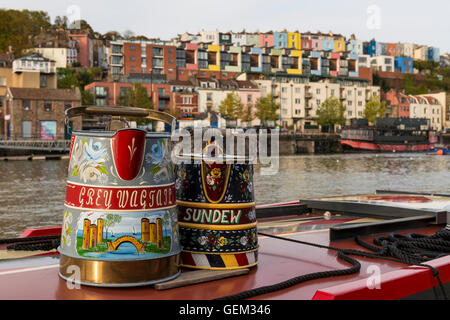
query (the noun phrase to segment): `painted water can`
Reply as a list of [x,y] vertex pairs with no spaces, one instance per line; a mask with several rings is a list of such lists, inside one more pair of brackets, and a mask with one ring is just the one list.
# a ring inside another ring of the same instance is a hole
[[179,155],[176,167],[176,196],[179,213],[180,242],[183,248],[181,256],[181,266],[199,269],[238,269],[257,265],[258,242],[253,179],[253,164],[246,158],[225,155],[219,160],[214,157],[208,158],[205,154],[201,155]]
[[[176,205],[174,165],[171,159],[170,133],[149,132],[139,129],[125,128],[114,131],[81,131],[72,133],[61,244],[58,249],[60,253],[60,277],[72,281],[77,280],[82,284],[96,286],[136,286],[152,284],[176,278],[180,274],[179,259],[181,248],[179,242]],[[101,114],[139,116],[170,122],[171,116],[162,113],[134,108],[114,107],[77,107],[68,110],[66,114],[70,117],[82,114]]]

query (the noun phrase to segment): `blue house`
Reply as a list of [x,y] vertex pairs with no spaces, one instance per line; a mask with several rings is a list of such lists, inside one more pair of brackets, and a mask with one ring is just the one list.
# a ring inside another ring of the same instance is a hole
[[427,54],[427,60],[430,60],[435,62],[439,62],[440,60],[440,52],[439,48],[433,47],[428,47]]
[[407,73],[412,74],[413,72],[413,58],[409,57],[396,57],[395,60],[395,72]]
[[288,33],[286,32],[274,32],[273,35],[273,45],[275,49],[279,49],[288,48]]
[[334,51],[334,40],[326,39],[324,39],[323,42],[323,50],[326,51]]

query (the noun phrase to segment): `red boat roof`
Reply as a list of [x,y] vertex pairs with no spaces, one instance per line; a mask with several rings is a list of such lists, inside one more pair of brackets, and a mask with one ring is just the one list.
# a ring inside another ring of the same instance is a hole
[[[61,299],[102,299],[137,300],[141,299],[160,300],[209,300],[238,293],[246,290],[278,283],[300,275],[321,271],[327,271],[347,268],[349,265],[336,258],[336,251],[259,236],[259,263],[245,275],[172,289],[159,291],[150,286],[130,288],[107,288],[82,286],[78,289],[69,289],[66,282],[58,276],[59,259],[48,256],[14,260],[7,260],[0,263],[0,299],[6,300],[11,299],[42,299],[46,300]],[[279,300],[318,299],[397,299],[410,296],[437,286],[437,282],[428,268],[407,265],[391,261],[356,257],[361,264],[360,272],[353,275],[314,280],[279,291],[254,297],[253,299],[275,299]],[[329,229],[315,230],[304,230],[300,232],[286,233],[284,237],[340,248],[364,250],[351,239],[329,242]],[[443,283],[450,282],[450,256],[433,260],[428,263],[438,269]],[[399,233],[404,234],[412,232],[430,235],[443,228],[437,225],[424,228],[407,230]],[[376,270],[380,275],[380,289],[373,290],[369,289],[368,280]],[[299,220],[290,218],[276,223],[296,224]],[[374,236],[369,236],[362,239],[370,242]],[[308,217],[308,223],[318,217]],[[338,217],[337,223],[342,223],[343,217]],[[327,226],[321,218],[320,225]],[[264,226],[264,219],[259,223]]]

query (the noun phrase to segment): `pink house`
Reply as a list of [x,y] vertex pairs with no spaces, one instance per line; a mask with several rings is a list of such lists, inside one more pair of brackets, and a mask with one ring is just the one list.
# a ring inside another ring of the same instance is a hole
[[322,51],[323,49],[323,40],[319,39],[311,39],[312,50],[317,51]]
[[198,44],[188,43],[186,43],[185,51],[186,53],[186,69],[191,70],[198,70]]
[[90,34],[85,33],[81,33],[79,34],[70,34],[69,36],[72,40],[77,41],[79,45],[78,62],[84,67],[92,67],[93,65],[93,44],[92,40],[89,35]]
[[[242,104],[246,107],[250,104],[252,106],[253,114],[255,114],[256,110],[255,106],[258,99],[261,98],[261,92],[257,85],[250,81],[235,81],[237,82],[239,86],[239,90],[237,92],[241,100]],[[256,119],[252,121],[251,125],[255,125],[259,124],[259,121],[260,120]]]
[[266,33],[260,33],[260,47],[273,47],[273,33],[274,32],[270,31]]

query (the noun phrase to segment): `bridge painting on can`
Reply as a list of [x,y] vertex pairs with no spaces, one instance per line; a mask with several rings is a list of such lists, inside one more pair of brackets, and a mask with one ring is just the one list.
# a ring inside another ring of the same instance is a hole
[[[170,252],[173,240],[178,238],[177,230],[171,227],[171,219],[170,215],[166,210],[149,212],[144,214],[138,213],[123,215],[119,213],[93,212],[94,211],[83,212],[80,216],[77,226],[77,238],[76,248],[77,252],[80,256],[89,257],[95,256],[121,259],[121,253],[132,251],[139,254],[166,254]],[[134,225],[140,219],[140,225]]]

